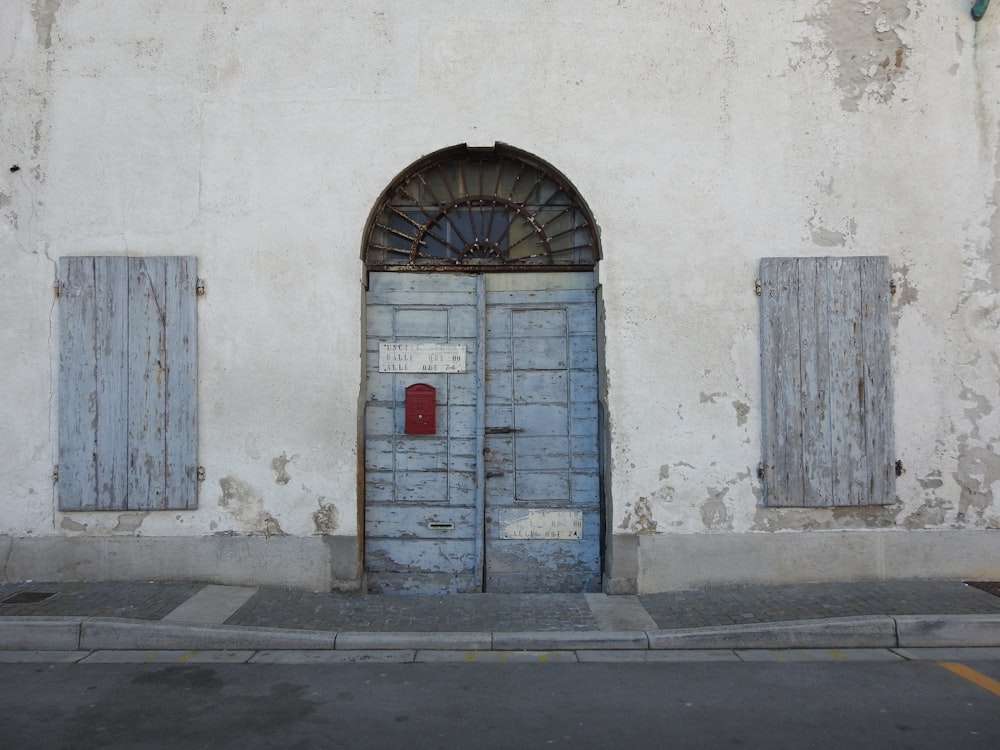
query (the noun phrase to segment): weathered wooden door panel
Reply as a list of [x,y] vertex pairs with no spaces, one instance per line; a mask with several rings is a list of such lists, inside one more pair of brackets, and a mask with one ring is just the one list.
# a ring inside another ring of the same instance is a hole
[[597,425],[596,318],[592,274],[540,274],[487,277],[486,317],[488,342],[486,412],[485,586],[488,591],[503,592],[596,590],[600,583],[600,497],[597,470]]
[[[594,591],[600,584],[600,501],[597,444],[596,320],[593,274],[489,274],[481,276],[372,273],[368,298],[366,445],[366,572],[373,591]],[[402,342],[465,344],[468,364],[465,373],[378,373],[379,342]],[[403,435],[403,391],[417,381],[436,387],[438,395],[436,435]]]
[[[425,276],[413,274],[373,273],[370,277],[367,305],[365,444],[365,565],[369,586],[374,591],[462,592],[479,590],[477,558],[481,555],[476,519],[480,512],[479,480],[481,443],[478,434],[478,356],[479,278],[468,275]],[[379,372],[379,344],[385,342],[439,343],[465,346],[468,366],[464,373]],[[436,435],[405,435],[405,387],[422,382],[436,389]]]

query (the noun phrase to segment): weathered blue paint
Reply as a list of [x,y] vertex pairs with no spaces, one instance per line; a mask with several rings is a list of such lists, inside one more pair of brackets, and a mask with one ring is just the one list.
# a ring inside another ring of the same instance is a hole
[[895,501],[892,403],[890,277],[888,258],[884,256],[767,258],[761,260],[761,358],[763,395],[762,426],[765,503],[772,506],[817,507],[888,504]]
[[[369,587],[378,591],[476,591],[482,587],[476,575],[479,495],[477,441],[478,376],[474,364],[479,360],[478,316],[480,277],[469,275],[434,275],[372,273],[367,298],[365,449],[365,564]],[[393,341],[460,344],[466,347],[468,371],[454,374],[378,373],[378,344]],[[404,400],[406,387],[417,382],[427,383],[437,390],[436,435],[404,435]],[[452,523],[451,529],[431,526]]]
[[[366,519],[365,567],[370,588],[379,591],[579,591],[599,589],[601,568],[599,545],[601,511],[598,470],[596,315],[593,273],[568,273],[467,275],[371,273],[367,304],[367,393],[365,417]],[[459,374],[378,373],[378,347],[387,340],[463,344],[467,347],[467,372]],[[583,514],[583,539],[501,539],[500,508],[575,510]],[[419,380],[438,388],[437,435],[403,435],[403,396],[406,387]]]
[[184,509],[197,507],[196,380],[196,262],[194,257],[150,257],[87,256],[60,258],[59,467],[58,497],[60,510],[131,510]]
[[[600,587],[601,566],[599,546],[600,502],[598,475],[597,365],[594,277],[591,273],[547,274],[486,276],[487,340],[486,511],[485,524],[486,590],[497,592],[549,591],[594,591]],[[514,507],[522,511],[571,510],[583,513],[584,533],[582,539],[504,539],[501,509]]]

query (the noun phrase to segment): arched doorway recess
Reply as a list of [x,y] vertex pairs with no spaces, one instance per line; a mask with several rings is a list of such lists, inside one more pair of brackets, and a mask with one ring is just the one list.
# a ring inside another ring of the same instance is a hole
[[600,590],[603,513],[600,475],[596,265],[600,255],[597,229],[589,210],[562,174],[526,153],[499,144],[492,148],[452,147],[428,156],[401,173],[383,193],[367,224],[363,251],[366,268],[365,499],[365,574],[369,590],[384,592],[566,592]]

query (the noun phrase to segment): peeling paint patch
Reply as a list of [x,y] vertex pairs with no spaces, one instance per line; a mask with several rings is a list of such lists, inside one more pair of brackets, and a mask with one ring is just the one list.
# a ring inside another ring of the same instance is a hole
[[82,524],[67,516],[64,516],[60,523],[61,528],[68,531],[77,532],[83,532],[87,530],[87,524]]
[[950,503],[939,499],[926,499],[923,505],[903,519],[900,525],[909,530],[917,530],[941,525],[945,523],[947,510],[951,507]]
[[705,528],[715,531],[732,531],[732,514],[725,504],[724,500],[729,488],[715,489],[709,488],[709,499],[701,507],[701,517]]
[[811,233],[811,238],[814,244],[824,247],[846,246],[847,236],[845,233],[827,229],[822,227],[813,227]]
[[916,530],[940,526],[946,523],[948,518],[948,513],[954,509],[954,504],[949,500],[939,496],[937,491],[943,487],[944,481],[940,471],[933,471],[922,478],[917,477],[917,483],[922,488],[923,503],[900,522],[905,529]]
[[710,403],[715,404],[717,398],[726,396],[726,394],[722,392],[705,393],[703,392],[699,395],[700,403]]
[[853,529],[881,529],[895,527],[896,519],[902,508],[901,503],[883,506],[858,506],[827,508],[778,508],[758,507],[755,516],[753,530],[769,532],[790,531],[819,531]]
[[737,426],[744,426],[747,422],[750,409],[749,405],[739,401],[732,401],[732,405],[735,410],[737,419]]
[[864,528],[875,529],[890,528],[896,525],[896,519],[902,509],[902,504],[886,505],[856,506],[832,508],[832,515],[834,528]]
[[908,265],[900,265],[891,267],[893,277],[896,282],[896,292],[895,296],[896,304],[900,306],[904,306],[912,304],[916,302],[918,298],[918,291],[910,282],[908,276],[910,269]]
[[990,414],[993,409],[987,397],[974,391],[965,386],[959,393],[960,400],[971,403],[972,407],[964,409],[964,413],[967,420],[973,425],[973,429],[970,435],[973,439],[980,439],[979,430],[979,421],[984,417]]
[[847,245],[848,240],[854,237],[857,231],[857,225],[854,219],[847,220],[844,231],[833,230],[821,225],[818,218],[818,212],[814,212],[808,223],[810,228],[810,236],[813,243],[822,247],[843,247]]
[[218,506],[228,508],[234,519],[241,527],[242,532],[248,535],[285,535],[277,521],[263,507],[263,497],[259,491],[251,485],[239,479],[227,476],[218,479],[222,493]]
[[271,467],[277,476],[275,480],[277,484],[287,485],[291,478],[287,470],[287,466],[298,458],[298,454],[288,457],[284,452],[279,456],[274,458],[271,462]]
[[39,45],[46,49],[50,49],[52,45],[52,31],[55,24],[56,15],[63,0],[36,0],[32,14],[35,20],[36,28],[36,38]]
[[957,518],[960,523],[971,523],[976,526],[983,526],[986,522],[986,511],[992,506],[994,498],[993,485],[1000,481],[1000,457],[992,445],[984,447],[973,447],[963,444],[960,451],[957,470],[952,474],[961,489]]
[[119,515],[116,525],[112,530],[113,533],[135,533],[141,526],[146,517],[150,514],[148,510],[143,512],[125,513]]
[[337,508],[331,503],[324,502],[325,497],[321,496],[316,499],[320,508],[311,515],[316,529],[316,534],[323,535],[332,535],[338,527],[339,523]]
[[932,491],[941,488],[943,485],[943,480],[941,479],[941,475],[939,471],[935,471],[930,473],[927,477],[917,480],[923,489]]
[[861,102],[887,103],[894,97],[897,81],[908,71],[908,58],[910,50],[903,42],[900,34],[911,14],[908,0],[832,0],[819,6],[823,9],[813,19],[819,28],[823,30],[836,58],[836,74],[837,84],[842,94],[841,105],[845,111],[857,112]]
[[648,498],[640,497],[633,507],[631,503],[626,503],[624,519],[618,528],[627,530],[634,534],[641,535],[655,534],[657,530],[657,521],[652,518],[652,507]]

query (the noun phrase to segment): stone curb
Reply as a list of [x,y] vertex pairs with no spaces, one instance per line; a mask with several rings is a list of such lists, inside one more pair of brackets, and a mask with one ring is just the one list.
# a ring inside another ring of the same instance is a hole
[[759,649],[857,648],[1000,647],[1000,615],[883,615],[670,630],[640,631],[417,632],[335,632],[237,626],[192,624],[115,618],[0,616],[0,650],[47,651],[149,650],[234,650],[267,651],[296,650],[559,651]]
[[229,650],[322,649],[328,650],[336,647],[337,633],[283,629],[217,625],[190,624],[113,618],[87,618],[81,623],[79,649],[88,651],[103,650],[207,650],[218,649]]
[[649,648],[649,637],[646,631],[534,631],[524,632],[493,632],[493,650],[504,651],[530,650],[539,651],[608,649],[625,650],[644,650]]
[[649,634],[651,649],[754,649],[813,648],[891,648],[897,645],[894,619],[887,616],[864,616],[699,628],[671,631],[660,630]]
[[895,620],[899,646],[904,648],[911,647],[981,647],[1000,646],[1000,615],[925,615],[923,616],[895,616]]
[[16,616],[12,617],[0,617],[0,650],[20,650],[73,651],[79,650],[80,629],[84,618],[56,617],[37,617]]
[[438,650],[487,651],[493,648],[491,633],[485,632],[343,632],[338,634],[336,644],[337,650]]

